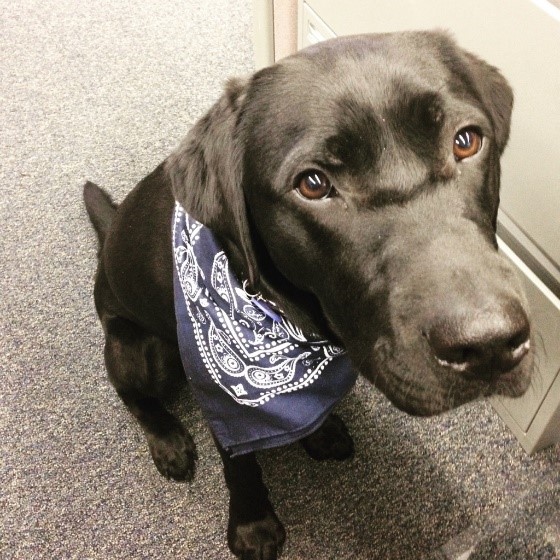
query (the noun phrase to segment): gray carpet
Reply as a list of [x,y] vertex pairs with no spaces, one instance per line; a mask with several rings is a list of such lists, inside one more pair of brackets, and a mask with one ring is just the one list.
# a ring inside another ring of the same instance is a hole
[[[0,125],[1,253],[0,257],[1,387],[0,557],[4,559],[228,559],[225,543],[226,497],[219,460],[198,410],[189,412],[190,396],[183,396],[178,408],[198,443],[200,458],[196,480],[188,486],[163,481],[153,465],[141,433],[108,384],[102,361],[102,334],[93,310],[92,293],[96,243],[81,203],[81,185],[86,178],[108,187],[119,201],[132,186],[164,158],[218,94],[226,77],[252,71],[250,2],[223,0],[92,0],[85,2],[66,0],[0,0]],[[339,410],[355,436],[358,454],[346,464],[316,464],[298,446],[262,453],[261,459],[272,497],[289,533],[284,559],[415,560],[420,558],[547,559],[559,558],[560,450],[554,447],[528,458],[488,404],[477,403],[435,419],[418,420],[394,410],[382,396],[361,381]]]

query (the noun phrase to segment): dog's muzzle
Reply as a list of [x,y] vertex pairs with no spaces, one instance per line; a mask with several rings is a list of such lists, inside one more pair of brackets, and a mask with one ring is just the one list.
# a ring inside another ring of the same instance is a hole
[[501,305],[496,305],[494,310],[479,313],[476,309],[465,312],[452,309],[444,316],[438,318],[423,331],[439,364],[467,378],[477,378],[488,381],[493,381],[513,370],[530,351],[530,324],[526,313],[516,301]]

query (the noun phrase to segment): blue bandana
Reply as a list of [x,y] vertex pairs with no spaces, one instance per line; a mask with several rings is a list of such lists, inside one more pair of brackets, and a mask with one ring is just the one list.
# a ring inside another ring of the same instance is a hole
[[353,386],[357,377],[344,350],[315,335],[307,335],[283,317],[273,304],[247,292],[229,268],[228,258],[217,242],[211,230],[192,218],[176,203],[173,222],[174,278],[175,309],[179,344],[183,366],[203,413],[220,445],[234,456],[262,449],[288,444],[314,432],[322,423],[335,405]]

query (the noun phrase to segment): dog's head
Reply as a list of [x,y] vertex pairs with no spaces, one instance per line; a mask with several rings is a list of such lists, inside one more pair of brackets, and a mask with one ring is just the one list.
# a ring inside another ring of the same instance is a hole
[[357,369],[401,408],[416,414],[434,414],[482,395],[521,395],[529,385],[532,363],[527,303],[513,269],[498,252],[495,234],[500,175],[499,158],[507,142],[513,97],[510,87],[496,69],[461,49],[444,33],[412,32],[340,38],[313,46],[245,80],[231,81],[223,97],[194,128],[168,164],[176,198],[198,219],[213,229],[223,242],[239,275],[281,305],[292,320],[304,328],[325,333],[344,345]]

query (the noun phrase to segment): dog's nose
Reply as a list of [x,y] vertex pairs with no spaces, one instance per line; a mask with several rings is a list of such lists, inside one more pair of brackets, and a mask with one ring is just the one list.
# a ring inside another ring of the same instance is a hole
[[490,381],[512,370],[530,350],[530,324],[526,314],[519,304],[509,304],[491,312],[453,312],[437,319],[430,327],[424,331],[433,352],[440,364],[456,372]]

